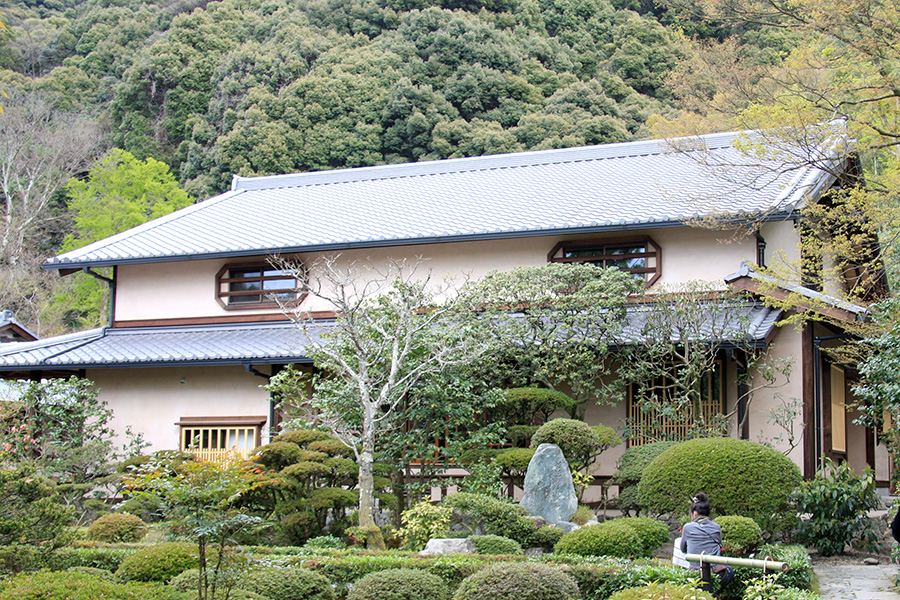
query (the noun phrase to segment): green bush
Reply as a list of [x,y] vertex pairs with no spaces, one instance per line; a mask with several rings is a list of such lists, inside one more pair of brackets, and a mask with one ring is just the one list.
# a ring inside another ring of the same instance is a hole
[[454,509],[454,522],[465,528],[470,534],[474,533],[478,524],[483,523],[484,533],[503,536],[514,540],[524,547],[529,546],[531,538],[536,529],[534,522],[527,518],[525,510],[518,506],[489,496],[461,492],[450,496],[443,500],[443,504]]
[[846,545],[855,542],[868,549],[876,549],[878,542],[878,533],[873,523],[867,516],[868,511],[879,507],[879,501],[874,474],[869,468],[863,476],[856,475],[847,463],[836,465],[832,463],[825,469],[818,472],[813,480],[803,482],[793,496],[800,513],[810,515],[807,519],[801,520],[798,538],[803,542],[818,549],[819,553],[825,556],[843,553]]
[[253,460],[270,470],[279,471],[290,465],[300,461],[301,457],[301,449],[295,444],[282,441],[276,441],[265,445],[258,449]]
[[332,437],[329,433],[319,430],[297,430],[279,434],[272,442],[283,442],[297,445],[303,447],[311,442],[332,439]]
[[615,505],[628,516],[632,511],[639,515],[644,507],[640,497],[638,484],[647,465],[660,454],[677,443],[670,441],[661,441],[628,448],[619,459],[616,472],[609,483],[619,486],[619,494]]
[[106,600],[193,600],[194,596],[182,593],[161,584],[119,583],[86,573],[41,571],[36,573],[22,573],[0,584],[0,598],[7,600],[95,600],[99,598]]
[[742,600],[819,600],[820,596],[810,591],[787,587],[781,584],[782,574],[770,574],[759,578],[749,583],[746,587],[742,596]]
[[139,517],[126,513],[113,513],[102,516],[93,522],[88,529],[89,539],[112,543],[130,543],[139,541],[146,533],[146,525]]
[[237,588],[257,593],[266,597],[279,600],[333,600],[335,596],[329,580],[324,576],[311,570],[299,567],[290,567],[286,568],[271,568],[252,571],[238,583]]
[[787,499],[802,479],[798,467],[784,455],[766,446],[753,442],[728,438],[701,438],[682,442],[664,451],[645,468],[639,486],[642,501],[649,509],[659,513],[675,514],[688,512],[689,506],[688,499],[700,490],[708,494],[714,514],[735,514],[751,517],[766,531],[780,531],[794,524],[786,521]]
[[346,549],[347,545],[340,538],[330,535],[325,535],[312,538],[306,541],[304,545],[307,549],[324,550],[341,550]]
[[750,518],[738,516],[724,516],[716,518],[716,522],[721,526],[723,541],[723,551],[727,554],[733,556],[747,556],[755,551],[763,542],[762,530],[757,523]]
[[92,567],[75,566],[66,569],[66,572],[75,573],[82,573],[90,576],[108,581],[117,581],[115,575],[111,572],[100,568]]
[[610,596],[608,600],[714,600],[714,598],[710,593],[704,592],[693,586],[681,585],[651,583],[651,584],[619,591]]
[[198,567],[199,562],[197,545],[191,543],[181,542],[171,542],[148,547],[138,551],[124,559],[121,563],[116,573],[123,581],[137,581],[146,582],[150,581],[165,582],[184,571],[188,569]]
[[429,539],[446,537],[449,530],[453,509],[448,506],[435,505],[427,501],[422,501],[402,513],[401,518],[403,525],[399,533],[405,546],[409,549],[417,551],[425,547]]
[[0,573],[7,576],[23,571],[32,571],[45,568],[55,571],[63,571],[73,567],[94,567],[114,572],[125,558],[135,553],[135,549],[119,548],[84,548],[64,547],[49,553],[39,547],[31,546],[14,545],[12,546],[0,546]]
[[347,598],[349,600],[447,600],[449,596],[449,589],[446,582],[438,576],[419,569],[405,569],[401,568],[376,572],[365,576],[356,582]]
[[625,517],[627,518],[617,519],[616,522],[622,523],[632,528],[639,537],[642,548],[641,556],[648,557],[652,557],[654,552],[664,544],[670,541],[669,531],[667,526],[659,520],[646,517]]
[[643,555],[643,545],[640,538],[633,528],[618,519],[585,527],[565,534],[555,546],[554,551],[561,554],[572,554],[584,556],[610,556],[626,558]]
[[414,554],[385,552],[374,554],[352,554],[322,557],[295,557],[291,562],[311,569],[322,574],[338,586],[345,586],[354,582],[367,574],[389,569],[406,568],[415,568],[425,570],[442,578],[454,589],[465,578],[491,563],[494,559],[482,555],[466,554],[431,557],[422,557]]
[[478,554],[494,555],[521,555],[523,552],[521,545],[516,541],[506,537],[494,535],[477,535],[470,538],[475,546],[476,550]]
[[557,600],[580,599],[581,595],[574,579],[560,570],[549,565],[530,563],[499,563],[488,567],[464,579],[453,596],[453,600]]
[[535,450],[531,448],[511,448],[502,451],[496,455],[495,462],[506,472],[510,474],[517,474],[526,472]]
[[515,425],[507,428],[506,436],[511,444],[515,447],[529,447],[532,438],[534,434],[540,427],[536,425]]
[[565,534],[564,530],[554,525],[546,525],[539,528],[534,534],[532,538],[532,543],[536,546],[547,548],[552,548]]
[[154,523],[162,520],[162,502],[157,496],[149,495],[142,495],[137,497],[133,497],[116,506],[117,511],[130,514],[136,516],[146,523]]
[[600,450],[601,442],[596,430],[582,421],[570,419],[555,419],[544,424],[536,431],[531,440],[531,447],[536,448],[543,443],[555,444],[559,446],[570,465],[577,470],[583,470],[589,466],[593,458]]
[[503,400],[495,410],[508,422],[520,424],[527,424],[535,421],[540,422],[548,420],[553,413],[560,411],[570,412],[575,404],[574,399],[564,393],[544,388],[527,387],[523,388],[511,388],[504,391]]
[[579,505],[570,519],[570,521],[580,526],[583,526],[596,516],[592,509],[590,507],[583,505]]

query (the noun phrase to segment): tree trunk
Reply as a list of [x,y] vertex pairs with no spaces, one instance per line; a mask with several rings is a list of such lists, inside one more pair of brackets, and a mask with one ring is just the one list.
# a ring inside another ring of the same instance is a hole
[[359,507],[358,511],[359,527],[364,528],[367,533],[366,545],[368,549],[385,549],[384,542],[380,530],[374,519],[374,480],[373,465],[374,461],[375,429],[373,420],[367,406],[364,421],[362,440],[362,447],[359,457]]

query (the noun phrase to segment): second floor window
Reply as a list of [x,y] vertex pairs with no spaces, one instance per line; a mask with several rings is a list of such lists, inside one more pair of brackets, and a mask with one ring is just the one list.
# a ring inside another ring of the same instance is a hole
[[294,302],[299,299],[298,287],[299,283],[291,271],[276,268],[266,264],[257,264],[253,265],[226,265],[217,275],[217,300],[226,309],[243,308],[277,307],[279,302],[284,303]]
[[645,280],[648,287],[654,284],[661,274],[661,249],[651,238],[644,237],[627,240],[595,241],[583,241],[561,242],[552,249],[548,257],[551,262],[589,262],[604,267],[616,267]]

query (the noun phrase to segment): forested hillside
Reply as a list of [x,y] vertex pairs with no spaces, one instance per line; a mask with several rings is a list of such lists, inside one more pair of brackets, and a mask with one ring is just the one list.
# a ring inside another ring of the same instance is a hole
[[[740,32],[750,54],[765,58],[784,49],[783,33],[764,34],[756,28],[714,26],[696,17],[682,19],[664,6],[630,0],[231,0],[216,2],[198,0],[27,0],[1,6],[10,30],[0,46],[0,88],[8,94],[0,131],[6,157],[15,155],[18,141],[34,134],[39,148],[66,148],[67,158],[39,176],[44,194],[28,203],[14,184],[0,191],[7,198],[9,248],[0,247],[0,308],[11,308],[42,335],[99,322],[99,289],[87,282],[90,299],[57,289],[71,284],[39,272],[37,264],[64,244],[87,243],[99,237],[90,220],[75,214],[66,181],[72,174],[82,178],[108,149],[120,148],[137,161],[156,159],[171,166],[171,175],[158,175],[160,184],[175,181],[195,199],[226,190],[232,175],[271,174],[613,142],[648,137],[647,123],[651,115],[676,118],[679,107],[665,80],[683,52],[687,34],[713,39]],[[177,205],[165,195],[146,200],[145,219]]]

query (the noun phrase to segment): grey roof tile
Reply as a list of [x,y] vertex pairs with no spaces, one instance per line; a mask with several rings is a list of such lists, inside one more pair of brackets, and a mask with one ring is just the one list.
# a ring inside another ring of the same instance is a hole
[[[51,369],[146,367],[173,365],[216,365],[308,362],[303,351],[309,339],[306,335],[317,336],[333,328],[333,321],[320,321],[304,332],[292,323],[263,323],[232,325],[98,329],[32,342],[0,345],[0,372]],[[736,322],[748,327],[746,331],[732,331],[731,342],[763,345],[772,331],[780,313],[757,302],[750,302],[743,305]],[[630,324],[622,342],[639,340],[646,312],[639,306],[629,307]]]
[[69,268],[179,259],[202,256],[235,256],[518,236],[673,224],[712,213],[735,216],[791,210],[834,179],[827,171],[807,166],[794,168],[745,156],[734,147],[737,133],[702,136],[707,152],[674,152],[667,141],[654,140],[597,146],[254,178],[235,177],[232,190],[167,216],[47,261],[48,268]]

